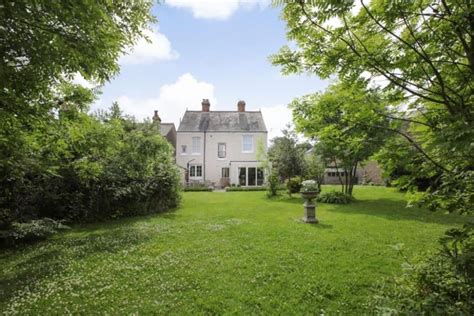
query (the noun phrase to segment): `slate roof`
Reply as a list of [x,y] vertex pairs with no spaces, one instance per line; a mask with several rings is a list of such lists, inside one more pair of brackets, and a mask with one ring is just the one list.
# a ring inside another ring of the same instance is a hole
[[244,112],[232,111],[212,111],[208,112],[196,111],[186,111],[177,131],[180,132],[260,132],[267,132],[261,111],[248,111]]
[[163,136],[167,136],[170,131],[174,128],[174,123],[160,123],[160,134]]

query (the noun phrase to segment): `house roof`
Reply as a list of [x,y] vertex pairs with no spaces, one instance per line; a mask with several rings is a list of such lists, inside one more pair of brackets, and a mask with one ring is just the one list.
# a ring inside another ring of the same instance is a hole
[[174,128],[174,123],[160,123],[160,134],[163,136],[167,136],[170,131]]
[[248,111],[244,112],[232,111],[212,111],[208,112],[196,111],[186,111],[177,131],[180,132],[260,132],[267,132],[261,111]]

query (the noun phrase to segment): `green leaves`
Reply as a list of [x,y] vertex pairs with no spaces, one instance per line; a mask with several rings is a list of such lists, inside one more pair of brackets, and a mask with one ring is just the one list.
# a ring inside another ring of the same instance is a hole
[[0,47],[2,53],[0,59],[0,100],[2,107],[12,110],[20,108],[24,110],[33,102],[44,103],[54,92],[54,87],[65,78],[71,79],[77,72],[87,79],[93,79],[99,83],[103,83],[118,73],[119,68],[117,62],[119,56],[142,36],[149,23],[155,21],[150,12],[153,2],[145,0],[114,2],[105,0],[97,1],[82,0],[78,1],[64,0],[66,1],[4,1],[0,9]]
[[32,124],[28,133],[17,126],[12,131],[17,137],[17,147],[9,147],[16,160],[1,158],[1,170],[5,176],[1,180],[0,208],[6,210],[9,215],[8,224],[46,217],[76,221],[89,221],[106,218],[163,211],[176,206],[179,202],[179,184],[178,173],[173,162],[173,148],[159,133],[153,123],[139,123],[132,119],[122,117],[119,105],[114,103],[110,111],[103,113],[104,121],[85,112],[94,96],[89,90],[74,85],[64,84],[56,92],[55,100],[60,106],[57,112],[52,112],[42,120],[40,124]]
[[[326,79],[336,75],[342,82],[350,83],[341,89],[329,88],[326,95],[307,96],[293,103],[293,109],[297,127],[309,135],[317,133],[319,138],[334,140],[328,148],[338,148],[342,132],[353,128],[363,130],[365,126],[381,126],[389,122],[389,130],[413,147],[418,168],[398,165],[398,169],[406,169],[401,174],[390,166],[396,165],[391,158],[384,162],[393,172],[405,177],[403,186],[425,190],[429,187],[431,192],[442,192],[437,189],[443,179],[455,178],[460,173],[474,169],[474,158],[471,145],[474,138],[474,37],[474,10],[469,2],[416,0],[407,1],[374,0],[370,1],[289,1],[284,3],[282,17],[287,22],[288,38],[296,43],[296,48],[283,47],[279,53],[271,58],[274,65],[280,65],[284,74],[307,72]],[[341,126],[335,128],[327,125],[340,117],[336,96],[358,106],[345,106],[346,119],[340,120]],[[365,90],[371,108],[356,98],[357,90]],[[358,141],[353,137],[355,148],[363,145],[362,131]],[[311,109],[311,103],[318,103],[325,114],[319,113],[320,109]],[[457,187],[471,188],[467,180]],[[403,144],[398,142],[400,152],[406,152]],[[349,152],[354,151],[348,143],[343,145]],[[474,208],[472,203],[459,209]],[[393,142],[389,147],[397,153]],[[438,201],[440,207],[446,203]]]
[[[116,1],[105,0],[17,1],[6,0],[0,6],[0,208],[8,211],[16,221],[28,220],[44,216],[74,219],[94,219],[127,212],[163,209],[176,205],[178,201],[176,170],[171,166],[171,150],[165,140],[135,123],[122,119],[119,107],[115,107],[106,122],[85,114],[96,97],[97,92],[68,83],[78,72],[86,79],[102,84],[119,72],[118,57],[145,35],[144,31],[155,20],[150,11],[153,4],[152,0]],[[129,207],[126,211],[117,207],[120,201],[114,198],[114,192],[128,192],[127,199],[121,207]],[[161,206],[147,204],[162,198]],[[130,165],[118,164],[122,161],[130,161]],[[168,166],[170,170],[162,171],[162,165]]]
[[353,184],[352,179],[358,164],[367,159],[381,147],[388,133],[388,120],[378,115],[376,111],[383,111],[383,105],[377,95],[365,90],[363,82],[352,84],[341,82],[330,86],[325,93],[308,95],[293,101],[291,105],[297,130],[303,132],[306,136],[317,140],[315,147],[316,153],[322,156],[327,165],[341,169],[346,174],[345,179],[340,179],[344,191],[350,194]]
[[268,150],[268,157],[271,162],[272,168],[276,168],[275,172],[283,179],[288,179],[295,176],[300,176],[304,173],[305,165],[304,153],[307,148],[305,148],[304,144],[298,144],[298,140],[296,134],[289,125],[282,131],[284,136],[272,138],[272,143]]

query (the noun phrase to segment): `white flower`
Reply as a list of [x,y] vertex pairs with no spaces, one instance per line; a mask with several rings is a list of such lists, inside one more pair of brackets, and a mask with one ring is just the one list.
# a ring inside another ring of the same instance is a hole
[[301,191],[304,192],[315,191],[319,191],[318,184],[315,180],[306,180],[302,182]]

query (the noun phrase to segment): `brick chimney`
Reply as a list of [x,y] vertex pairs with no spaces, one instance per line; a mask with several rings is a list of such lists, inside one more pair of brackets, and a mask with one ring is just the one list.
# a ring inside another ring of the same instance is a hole
[[201,102],[202,106],[202,112],[209,112],[210,110],[210,104],[209,99],[203,99],[202,104]]
[[246,104],[245,102],[246,101],[240,100],[237,105],[238,109],[238,112],[245,112],[245,108]]
[[153,123],[157,125],[158,126],[160,126],[161,120],[161,119],[158,114],[158,110],[155,110],[154,113],[154,115],[152,119],[153,119]]

